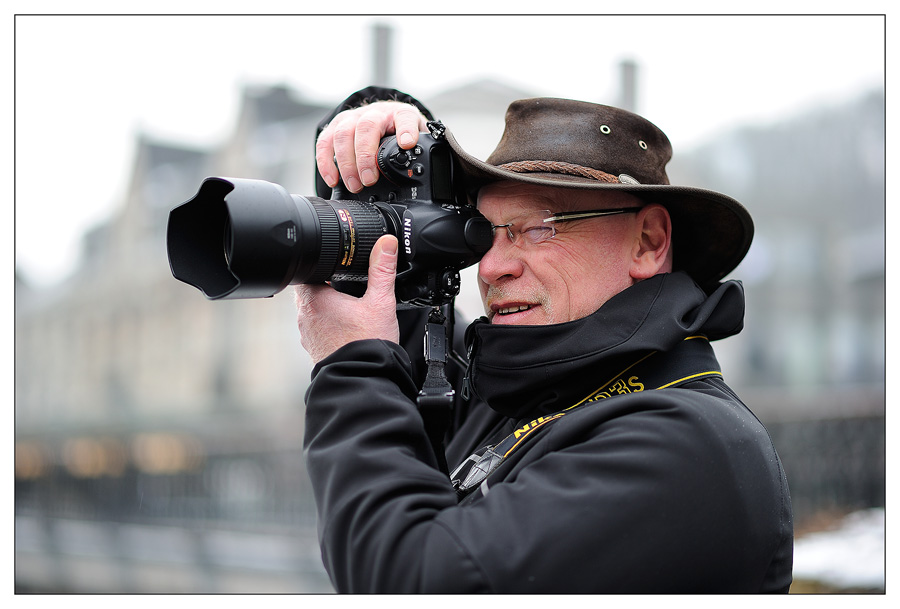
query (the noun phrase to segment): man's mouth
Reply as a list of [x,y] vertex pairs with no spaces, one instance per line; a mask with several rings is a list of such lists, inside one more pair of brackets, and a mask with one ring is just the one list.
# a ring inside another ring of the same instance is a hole
[[544,323],[542,313],[549,313],[543,309],[548,305],[548,299],[536,290],[517,290],[517,294],[509,293],[513,290],[505,290],[501,287],[490,286],[483,294],[486,313],[491,323],[516,324]]
[[508,307],[503,307],[498,309],[497,312],[498,315],[507,315],[523,311],[529,310],[534,305],[523,304],[521,305],[516,305]]
[[533,304],[518,303],[516,304],[506,304],[492,308],[492,312],[489,317],[492,324],[515,324],[528,323],[524,320],[530,319],[534,311],[539,308],[540,304]]

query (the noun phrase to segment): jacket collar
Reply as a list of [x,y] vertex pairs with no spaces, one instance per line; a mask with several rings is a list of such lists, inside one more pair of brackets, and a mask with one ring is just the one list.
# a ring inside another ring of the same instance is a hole
[[466,339],[470,362],[468,381],[475,393],[493,409],[513,419],[549,414],[577,402],[606,377],[650,351],[670,351],[689,336],[701,334],[713,341],[736,334],[743,328],[744,301],[742,285],[736,281],[725,282],[708,295],[683,272],[662,274],[636,284],[612,298],[593,314],[581,319],[561,324],[538,326],[490,325],[483,317],[467,328]]

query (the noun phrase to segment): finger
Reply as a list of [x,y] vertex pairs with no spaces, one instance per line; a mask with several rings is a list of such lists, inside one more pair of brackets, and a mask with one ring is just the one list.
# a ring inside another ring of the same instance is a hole
[[361,115],[357,125],[355,150],[357,165],[362,183],[367,186],[375,184],[380,176],[377,166],[377,154],[381,141],[385,135],[396,134],[401,148],[410,149],[416,144],[420,132],[427,129],[425,117],[414,106],[397,102],[382,102],[368,107]]
[[375,303],[383,304],[388,301],[395,303],[394,289],[396,276],[398,256],[398,239],[392,235],[384,235],[377,241],[370,254],[367,290],[364,298],[371,300]]
[[395,132],[397,136],[397,141],[401,148],[408,149],[412,148],[416,144],[420,132],[426,131],[427,127],[425,118],[415,107],[407,105],[398,105],[398,106],[393,118]]
[[352,120],[344,120],[334,128],[333,137],[334,154],[338,169],[345,185],[350,192],[357,193],[362,187],[357,165],[355,143],[356,122]]
[[333,142],[333,135],[331,131],[326,129],[320,135],[316,142],[315,151],[315,156],[317,168],[319,173],[331,189],[338,185],[339,178],[339,173],[335,161],[335,156]]
[[371,186],[377,182],[379,175],[377,164],[377,154],[381,141],[385,135],[393,133],[394,125],[393,117],[396,110],[395,105],[374,104],[364,109],[357,121],[354,146],[356,162],[362,184],[366,186]]

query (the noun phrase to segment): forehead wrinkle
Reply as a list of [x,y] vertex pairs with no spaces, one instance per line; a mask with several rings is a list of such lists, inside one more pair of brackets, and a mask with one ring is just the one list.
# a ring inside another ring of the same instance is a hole
[[[539,193],[493,192],[489,195],[492,201],[492,206],[499,212],[511,216],[532,211],[550,209],[557,206],[557,202],[552,198]],[[479,194],[478,208],[483,211],[482,198]],[[501,201],[498,199],[504,199],[507,201]]]
[[[645,202],[633,194],[622,191],[610,190],[599,191],[548,187],[544,186],[528,185],[512,182],[499,182],[487,186],[478,193],[478,203],[481,203],[482,196],[487,188],[491,198],[512,199],[514,204],[521,210],[535,210],[548,209],[554,213],[576,211],[590,209],[605,209],[645,204]],[[508,204],[501,204],[505,211]]]

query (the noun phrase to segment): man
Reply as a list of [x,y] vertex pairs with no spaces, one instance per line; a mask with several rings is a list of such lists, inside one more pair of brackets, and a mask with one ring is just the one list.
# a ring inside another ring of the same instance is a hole
[[[442,471],[416,407],[422,349],[406,338],[408,321],[395,311],[393,280],[397,263],[397,239],[383,236],[372,251],[367,293],[358,299],[324,286],[297,286],[296,295],[302,343],[316,363],[308,393],[305,448],[319,513],[323,560],[338,592],[560,592],[787,592],[791,583],[792,523],[787,481],[766,430],[724,382],[709,342],[738,333],[743,325],[743,290],[737,281],[719,282],[745,256],[753,226],[741,204],[715,192],[669,185],[664,168],[672,153],[666,135],[645,119],[621,110],[588,103],[543,98],[512,103],[504,136],[486,164],[470,156],[450,137],[480,211],[494,226],[493,245],[480,262],[477,276],[487,315],[466,330],[468,367],[461,381],[445,452],[451,475]],[[316,144],[320,197],[341,180],[354,192],[378,179],[374,155],[382,135],[395,132],[402,147],[411,148],[430,115],[417,101],[395,91],[369,88],[350,97],[322,129]]]

